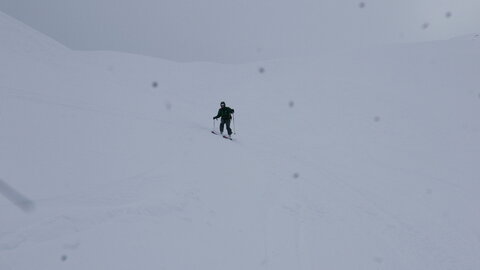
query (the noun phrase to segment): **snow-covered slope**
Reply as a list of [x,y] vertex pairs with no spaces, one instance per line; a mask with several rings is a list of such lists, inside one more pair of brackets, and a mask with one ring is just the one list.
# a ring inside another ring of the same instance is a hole
[[[69,50],[2,15],[0,29],[16,42],[3,42],[0,51],[4,63],[0,68],[0,178],[35,202],[35,211],[25,213],[0,196],[0,269],[379,269],[478,269],[480,265],[479,169],[480,97],[477,75],[480,65],[480,40],[468,39],[370,49],[306,60],[287,60],[232,66],[204,63],[180,64],[143,57],[109,52],[82,53]],[[235,109],[236,140],[230,142],[210,133],[220,100]]]

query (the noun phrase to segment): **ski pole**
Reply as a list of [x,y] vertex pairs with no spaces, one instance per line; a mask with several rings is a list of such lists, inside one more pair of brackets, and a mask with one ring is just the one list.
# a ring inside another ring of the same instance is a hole
[[234,115],[232,115],[233,125],[234,131],[235,136],[236,134],[235,124]]
[[213,119],[213,131],[215,131],[215,119]]

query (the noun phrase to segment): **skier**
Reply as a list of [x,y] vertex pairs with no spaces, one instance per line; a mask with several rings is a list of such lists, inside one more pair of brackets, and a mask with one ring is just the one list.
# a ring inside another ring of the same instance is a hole
[[220,104],[221,108],[218,110],[218,114],[212,118],[218,120],[221,116],[220,131],[223,135],[224,125],[226,125],[227,130],[229,138],[231,137],[232,131],[230,127],[230,123],[232,118],[231,114],[235,113],[234,112],[234,109],[227,107],[226,106],[225,102],[222,101]]

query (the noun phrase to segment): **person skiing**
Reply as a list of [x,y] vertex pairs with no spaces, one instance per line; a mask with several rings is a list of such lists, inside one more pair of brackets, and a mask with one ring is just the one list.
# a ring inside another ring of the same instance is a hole
[[230,127],[230,123],[232,118],[231,113],[232,115],[234,113],[234,109],[227,107],[224,101],[223,100],[220,104],[221,108],[218,110],[218,114],[217,115],[213,117],[213,119],[218,120],[218,118],[221,118],[220,129],[221,134],[223,134],[224,128],[225,124],[226,125],[228,136],[231,137],[232,131]]

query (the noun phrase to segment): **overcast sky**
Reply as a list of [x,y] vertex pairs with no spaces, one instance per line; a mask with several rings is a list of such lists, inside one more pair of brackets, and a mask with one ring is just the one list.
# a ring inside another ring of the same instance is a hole
[[404,42],[443,39],[480,31],[480,0],[368,0],[364,1],[348,0],[0,0],[0,10],[18,19],[74,49],[87,50],[117,50],[155,56],[180,61],[199,61],[240,62],[272,57],[288,56],[335,47],[354,47],[362,45],[389,42]]

